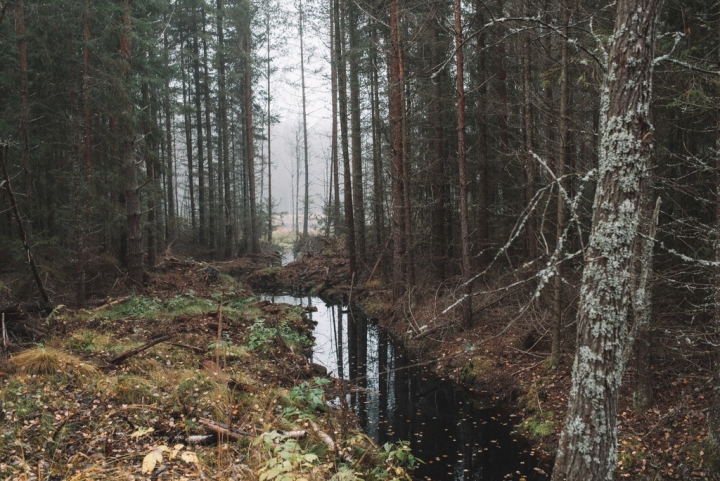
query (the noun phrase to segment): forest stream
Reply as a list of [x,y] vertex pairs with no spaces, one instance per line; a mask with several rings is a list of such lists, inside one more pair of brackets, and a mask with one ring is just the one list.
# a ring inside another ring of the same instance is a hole
[[[392,338],[361,312],[342,304],[327,302],[318,297],[264,294],[262,298],[273,302],[305,306],[314,324],[314,343],[310,357],[310,361],[326,368],[329,376],[355,381],[359,389],[346,395],[347,404],[357,416],[366,434],[378,445],[401,440],[409,441],[413,454],[425,462],[414,473],[414,478],[420,480],[439,480],[476,481],[510,479],[545,480],[547,466],[541,465],[527,441],[513,434],[513,426],[521,420],[499,406],[489,405],[481,399],[474,399],[446,379],[439,377],[430,366],[415,367]],[[341,400],[337,398],[328,402],[340,406]]]

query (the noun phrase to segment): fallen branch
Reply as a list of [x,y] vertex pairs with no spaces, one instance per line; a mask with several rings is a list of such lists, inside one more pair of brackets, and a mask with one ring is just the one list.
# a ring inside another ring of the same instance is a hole
[[94,313],[104,309],[124,302],[131,298],[131,296],[124,296],[126,297],[122,297],[110,302],[108,302],[90,311],[92,313]]
[[113,365],[116,365],[121,363],[129,358],[134,356],[146,350],[155,345],[168,340],[172,338],[170,337],[172,336],[164,335],[149,341],[145,344],[136,348],[127,351],[110,360],[109,363]]
[[[197,421],[207,429],[217,434],[226,436],[227,438],[238,439],[245,437],[254,436],[253,434],[243,430],[231,427],[222,423],[202,418]],[[294,438],[296,439],[305,437],[308,433],[304,430],[297,430],[295,431],[276,431],[278,434],[287,438]],[[262,433],[261,436],[266,434],[270,433]]]
[[224,424],[220,423],[207,419],[202,418],[198,420],[198,423],[204,426],[208,430],[220,435],[223,435],[229,438],[235,439],[239,439],[243,437],[252,436],[254,435],[246,431],[230,427]]
[[187,345],[179,343],[169,343],[170,345],[178,347],[192,351],[199,354],[204,354],[206,351],[206,349],[201,348],[189,345]]

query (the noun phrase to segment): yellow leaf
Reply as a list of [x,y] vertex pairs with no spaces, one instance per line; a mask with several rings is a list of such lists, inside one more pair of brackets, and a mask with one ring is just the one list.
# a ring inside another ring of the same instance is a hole
[[149,474],[153,472],[157,463],[163,461],[162,453],[160,450],[156,449],[146,455],[143,461],[142,466],[142,474]]
[[199,462],[197,457],[195,453],[193,452],[186,451],[181,454],[181,459],[187,463],[191,463],[198,464]]
[[184,447],[184,445],[182,444],[177,444],[173,447],[172,451],[169,456],[169,459],[174,459],[177,455]]
[[133,438],[139,438],[154,431],[154,428],[151,427],[147,428],[143,428],[141,427],[138,429],[130,435],[132,439]]

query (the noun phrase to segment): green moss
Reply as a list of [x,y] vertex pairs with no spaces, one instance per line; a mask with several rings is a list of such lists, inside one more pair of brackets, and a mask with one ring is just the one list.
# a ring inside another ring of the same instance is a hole
[[480,356],[476,356],[467,362],[463,367],[461,371],[460,378],[462,382],[470,383],[479,379],[485,379],[494,374],[495,370],[494,364],[492,360]]

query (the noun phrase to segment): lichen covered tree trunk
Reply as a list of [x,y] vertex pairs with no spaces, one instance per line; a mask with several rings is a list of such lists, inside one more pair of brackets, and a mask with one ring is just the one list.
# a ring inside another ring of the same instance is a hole
[[646,174],[652,146],[652,127],[649,121],[653,48],[660,0],[620,0],[617,5],[615,28],[602,90],[601,136],[598,181],[594,203],[593,225],[586,254],[578,316],[577,347],[567,416],[559,445],[552,480],[611,480],[617,463],[617,430],[616,417],[618,392],[624,372],[626,350],[632,341],[626,322],[627,313],[631,305],[630,291],[634,241],[637,233],[640,206],[639,183]]

